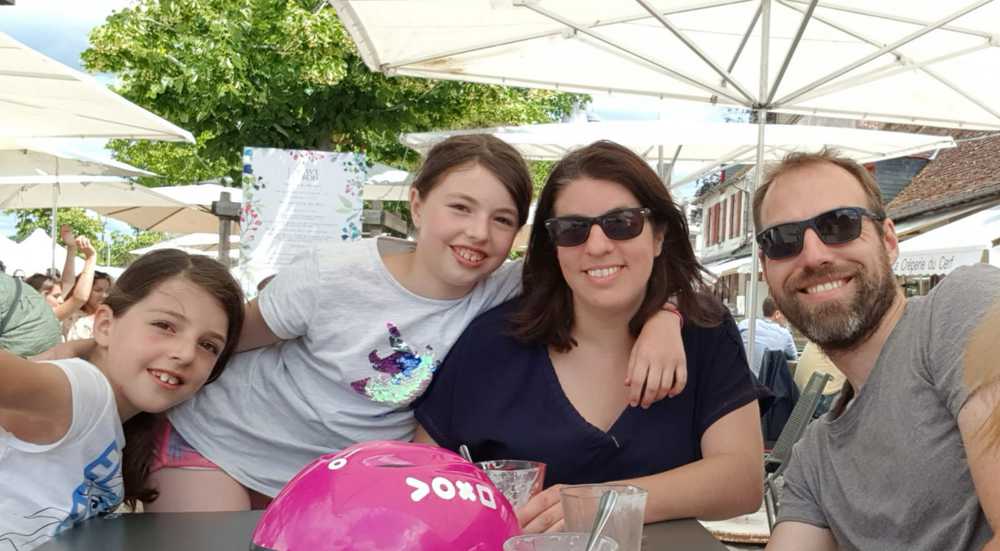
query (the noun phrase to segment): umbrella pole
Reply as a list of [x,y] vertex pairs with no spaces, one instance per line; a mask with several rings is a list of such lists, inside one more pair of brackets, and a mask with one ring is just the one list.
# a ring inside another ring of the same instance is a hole
[[[765,127],[768,111],[765,103],[768,91],[769,28],[770,22],[770,0],[762,0],[760,9],[761,39],[761,55],[759,79],[759,94],[760,102],[756,110],[757,116],[758,132],[756,154],[755,176],[751,193],[751,199],[762,182],[764,166]],[[748,365],[753,366],[754,351],[756,346],[755,342],[757,311],[758,269],[758,251],[756,239],[751,239],[751,255],[750,288],[748,294],[748,344],[747,349]],[[750,211],[752,216],[752,205]]]
[[57,206],[59,179],[59,161],[57,157],[56,162],[56,181],[52,187],[52,201],[50,226],[51,246],[51,258],[50,275],[54,275],[56,267],[56,253],[57,239],[56,235],[57,221]]
[[[748,362],[751,366],[754,357],[757,311],[757,301],[759,261],[757,239],[751,238],[751,261],[747,311],[748,315],[748,344],[747,348]],[[751,192],[751,200],[762,183],[764,168],[764,152],[765,126],[767,115],[767,110],[762,109],[758,111],[758,141],[756,155],[756,164],[754,170],[753,186]],[[751,206],[751,217],[753,215]]]

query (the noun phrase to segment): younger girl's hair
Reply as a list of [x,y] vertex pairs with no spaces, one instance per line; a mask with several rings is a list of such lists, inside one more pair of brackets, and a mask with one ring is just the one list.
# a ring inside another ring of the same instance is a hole
[[[182,277],[201,288],[216,299],[227,315],[226,343],[218,357],[206,384],[216,380],[224,369],[237,343],[244,319],[244,298],[241,288],[224,266],[209,257],[191,255],[177,249],[163,249],[148,253],[131,264],[111,288],[105,302],[116,317],[121,317],[133,306],[144,299],[160,284],[175,277]],[[154,431],[161,416],[143,412],[136,415],[123,424],[126,441],[122,462],[125,502],[133,507],[137,500],[149,502],[156,499],[158,491],[145,485],[155,451]]]
[[433,188],[439,184],[450,171],[460,167],[478,165],[492,173],[505,187],[513,199],[518,212],[518,228],[526,223],[533,191],[532,179],[526,163],[518,151],[505,142],[491,135],[485,134],[459,134],[438,143],[431,149],[410,186],[417,190],[421,198],[426,198]]

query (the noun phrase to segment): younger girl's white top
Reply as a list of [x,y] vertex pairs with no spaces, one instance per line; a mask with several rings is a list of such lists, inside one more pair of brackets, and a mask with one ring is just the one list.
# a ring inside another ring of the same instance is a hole
[[56,442],[42,446],[20,440],[0,426],[0,550],[27,551],[42,544],[61,531],[91,517],[114,510],[123,500],[123,483],[121,473],[121,461],[125,440],[112,389],[104,374],[93,364],[78,358],[49,361],[60,367],[69,379],[72,396],[72,420],[68,432]]

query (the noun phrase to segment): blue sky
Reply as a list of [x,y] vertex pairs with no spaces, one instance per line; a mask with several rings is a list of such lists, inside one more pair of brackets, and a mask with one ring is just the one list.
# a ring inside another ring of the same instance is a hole
[[[16,6],[0,6],[0,30],[32,48],[69,66],[82,70],[79,57],[81,52],[87,48],[89,30],[101,24],[114,10],[129,6],[130,0],[15,0]],[[682,108],[677,104],[646,98],[595,95],[589,111],[601,120],[636,120],[666,118],[689,120],[712,120],[718,117],[712,107],[687,104]],[[77,140],[73,148],[94,156],[110,156],[103,148],[103,142],[98,140]],[[0,235],[13,235],[13,217],[0,216]],[[113,82],[113,75],[96,75],[105,84]]]

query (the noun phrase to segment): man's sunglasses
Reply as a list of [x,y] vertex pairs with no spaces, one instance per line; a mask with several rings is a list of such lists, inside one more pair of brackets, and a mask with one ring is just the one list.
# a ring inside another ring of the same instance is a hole
[[828,211],[806,220],[780,224],[767,228],[756,235],[756,239],[761,251],[769,258],[776,260],[796,256],[802,251],[806,229],[813,229],[822,242],[828,245],[844,244],[858,238],[861,234],[863,218],[868,217],[875,221],[880,222],[885,218],[861,207],[843,207]]
[[645,218],[653,213],[649,208],[628,208],[614,210],[597,217],[567,216],[547,219],[544,224],[554,244],[561,247],[571,247],[580,245],[587,241],[593,224],[599,225],[606,236],[611,239],[620,241],[634,238],[641,234],[644,228]]

